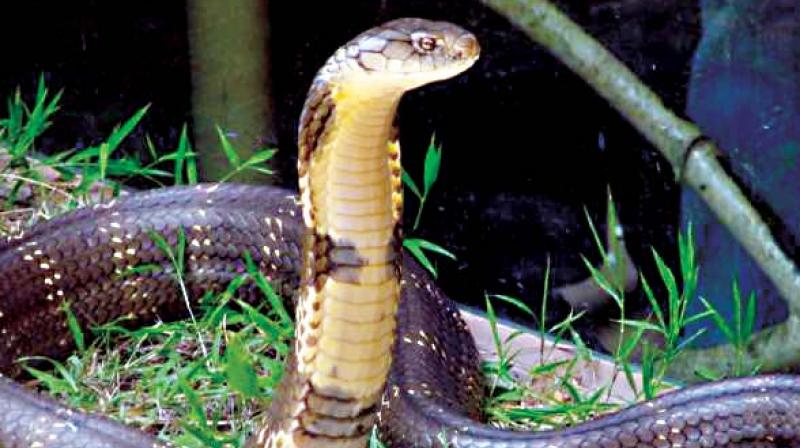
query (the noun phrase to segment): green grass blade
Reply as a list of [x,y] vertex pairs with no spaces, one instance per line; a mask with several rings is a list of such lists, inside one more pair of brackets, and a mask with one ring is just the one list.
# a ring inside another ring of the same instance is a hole
[[265,149],[267,150],[262,150],[255,153],[244,162],[243,165],[248,167],[260,164],[265,162],[273,158],[277,151],[278,150],[272,149]]
[[225,134],[221,127],[216,126],[216,128],[221,147],[226,157],[233,168],[239,168],[241,165],[241,160],[238,154],[233,146]]
[[623,297],[620,292],[604,274],[599,270],[586,258],[582,256],[583,263],[589,271],[594,282],[607,294],[612,298],[619,307],[623,307]]
[[424,191],[423,196],[427,197],[433,185],[438,178],[441,162],[441,147],[437,147],[434,141],[434,137],[432,137],[427,150],[424,163],[424,170],[423,183]]
[[421,200],[423,196],[421,192],[416,184],[407,171],[403,170],[402,175],[402,179],[404,183],[412,192],[417,198]]
[[248,398],[255,398],[261,395],[260,389],[258,386],[257,375],[245,346],[239,335],[234,335],[228,340],[223,363],[225,375],[229,385],[236,391]]
[[756,296],[755,291],[751,291],[748,297],[744,319],[744,323],[742,332],[743,338],[743,342],[748,342],[752,336],[755,322],[756,310]]
[[249,252],[245,252],[243,256],[248,274],[253,278],[257,286],[265,296],[271,306],[272,311],[278,315],[282,325],[286,329],[291,332],[293,328],[293,320],[286,310],[282,299],[274,290],[261,273],[252,258]]
[[69,302],[66,301],[61,304],[61,310],[65,313],[69,330],[75,341],[76,346],[79,353],[85,353],[86,351],[85,336],[77,319],[70,306]]
[[643,275],[640,275],[641,285],[647,299],[651,306],[652,311],[656,317],[657,320],[660,327],[666,331],[667,325],[660,305],[656,299],[653,291],[649,284],[649,283]]
[[428,270],[434,278],[438,278],[438,274],[436,269],[433,265],[431,261],[424,252],[421,247],[419,243],[420,240],[414,239],[404,239],[403,244],[404,248],[408,250],[426,270]]
[[173,172],[174,181],[175,185],[184,185],[184,169],[186,161],[187,153],[191,151],[188,136],[187,126],[185,123],[182,127],[177,148],[175,152],[175,158]]
[[733,330],[730,326],[726,320],[713,305],[709,302],[703,297],[699,298],[706,308],[710,313],[710,316],[715,325],[720,329],[724,336],[730,343],[734,343],[736,340]]
[[511,296],[498,294],[490,294],[489,297],[498,299],[511,305],[524,312],[532,317],[535,317],[535,314],[531,308],[519,299]]
[[445,256],[453,260],[457,260],[456,256],[452,253],[437,244],[424,239],[417,238],[413,238],[413,240],[418,244],[420,248]]
[[736,347],[741,346],[742,342],[742,311],[743,313],[742,307],[741,292],[738,285],[738,281],[734,278],[732,285],[733,315],[733,334],[734,340],[732,341]]
[[607,254],[606,249],[599,234],[598,230],[597,230],[593,220],[590,215],[588,209],[584,206],[584,212],[587,222],[589,226],[592,237],[598,251],[601,255],[603,260],[607,259]]
[[128,136],[139,123],[150,108],[149,104],[141,108],[131,117],[120,126],[116,127],[108,138],[107,141],[109,154],[113,153],[118,148],[120,143]]
[[368,447],[371,448],[385,448],[385,446],[381,443],[379,439],[377,430],[377,426],[373,426],[369,440],[369,444]]

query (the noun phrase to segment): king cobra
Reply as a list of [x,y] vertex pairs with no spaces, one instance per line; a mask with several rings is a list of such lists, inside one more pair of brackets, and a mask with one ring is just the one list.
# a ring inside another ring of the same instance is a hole
[[[185,283],[194,298],[206,291],[218,291],[244,270],[240,254],[250,252],[267,277],[282,291],[297,296],[295,341],[284,378],[262,427],[248,443],[253,447],[321,446],[326,447],[365,446],[366,435],[377,420],[381,437],[388,446],[531,447],[647,447],[800,446],[800,382],[799,377],[774,375],[723,381],[687,388],[574,427],[536,433],[509,432],[480,423],[484,390],[476,346],[454,303],[434,285],[425,270],[401,252],[401,169],[392,124],[399,100],[405,91],[459,74],[471,66],[480,54],[476,37],[455,25],[418,19],[397,19],[361,34],[336,51],[314,79],[301,117],[299,136],[300,201],[290,192],[275,188],[224,184],[166,188],[83,208],[31,228],[23,235],[6,241],[0,251],[0,370],[13,378],[19,376],[18,356],[39,355],[62,358],[73,349],[61,303],[67,301],[85,328],[130,314],[142,323],[186,315],[168,257],[152,242],[152,232],[159,232],[174,244],[180,230],[187,236]],[[106,419],[76,411],[28,391],[9,380],[0,380],[0,447],[147,447],[164,445],[142,433]],[[133,276],[118,276],[125,268],[143,263],[160,264],[164,269]],[[242,298],[255,300],[256,288],[242,290]]]

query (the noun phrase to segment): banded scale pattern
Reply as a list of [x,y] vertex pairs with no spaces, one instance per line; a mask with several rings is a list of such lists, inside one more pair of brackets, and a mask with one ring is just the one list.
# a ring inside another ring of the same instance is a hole
[[304,241],[304,263],[298,307],[295,346],[288,375],[271,413],[274,419],[256,436],[256,446],[275,447],[298,446],[362,447],[373,424],[391,364],[391,351],[396,329],[395,317],[400,293],[400,268],[402,187],[399,143],[391,140],[397,106],[403,93],[420,85],[450,77],[470,67],[477,56],[477,42],[472,35],[454,25],[402,18],[364,33],[339,50],[326,63],[312,83],[300,121],[298,169],[301,203],[307,232]]
[[[453,301],[441,292],[420,266],[404,254],[402,258],[401,300],[397,316],[397,334],[388,384],[379,406],[379,428],[386,445],[396,447],[450,446],[531,448],[562,447],[797,447],[800,439],[800,379],[795,376],[764,376],[719,382],[688,388],[569,429],[530,434],[504,431],[479,423],[484,390],[475,344]],[[113,240],[105,239],[98,243],[88,238],[108,222],[138,222],[127,229],[135,240],[147,240],[150,227],[161,226],[166,234],[212,223],[220,229],[210,244],[187,244],[187,251],[205,263],[194,265],[187,263],[187,278],[200,282],[222,281],[232,273],[232,255],[248,250],[287,291],[297,291],[302,265],[288,254],[299,249],[305,227],[292,192],[267,187],[202,185],[140,193],[106,206],[78,211],[56,221],[38,226],[0,253],[0,304],[6,304],[4,297],[15,297],[20,303],[13,316],[4,315],[3,328],[13,321],[25,328],[48,328],[33,335],[18,334],[17,342],[33,338],[26,346],[26,355],[64,353],[72,348],[63,313],[56,312],[57,303],[44,297],[16,293],[31,284],[43,284],[52,271],[18,255],[16,247],[44,247],[54,266],[70,267],[61,271],[64,277],[77,277],[92,264],[79,254],[102,251],[101,264],[112,263],[100,271],[113,272]],[[128,447],[139,448],[162,446],[155,440],[102,418],[72,410],[0,379],[0,446],[7,448],[49,447],[70,448]],[[103,307],[83,305],[100,301],[94,296],[78,296],[65,282],[63,291],[76,299],[72,306],[85,310],[78,315],[84,325],[101,320],[107,312],[110,320],[130,310],[121,296],[105,296],[111,302]],[[161,318],[161,310],[183,310],[182,298],[164,293],[149,303]],[[0,369],[7,374],[17,351],[0,344]],[[118,278],[105,275],[72,285],[104,294],[103,289],[91,287]],[[159,250],[143,243],[143,257],[157,259]],[[7,270],[32,273],[24,278],[6,274]],[[281,391],[277,395],[277,400],[292,400]],[[52,310],[48,313],[30,312],[40,307]],[[173,282],[164,290],[176,290]],[[72,259],[77,265],[61,262]]]
[[[135,322],[151,322],[156,318],[171,319],[186,313],[173,273],[174,266],[163,251],[158,248],[151,237],[153,232],[160,234],[175,248],[179,229],[186,237],[186,285],[191,297],[200,298],[205,290],[219,291],[234,277],[246,271],[241,254],[249,251],[268,278],[275,280],[280,291],[291,294],[299,283],[285,273],[298,271],[301,258],[300,229],[295,226],[284,226],[284,222],[300,218],[294,199],[286,190],[265,191],[256,198],[246,186],[224,185],[201,185],[178,189],[140,193],[135,201],[118,200],[86,208],[34,227],[31,231],[6,242],[0,250],[0,287],[0,373],[18,374],[17,357],[34,354],[62,358],[71,350],[71,338],[64,324],[60,303],[66,301],[85,325],[99,324],[121,315],[136,316]],[[125,276],[127,269],[145,264],[159,265],[160,270]],[[249,301],[260,300],[260,293],[255,288],[242,291]],[[150,209],[139,209],[137,202],[149,203]],[[271,213],[264,213],[262,203],[269,204]]]

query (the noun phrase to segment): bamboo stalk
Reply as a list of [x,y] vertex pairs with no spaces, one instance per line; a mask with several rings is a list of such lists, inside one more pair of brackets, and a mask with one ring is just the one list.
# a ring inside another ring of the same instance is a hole
[[[203,180],[218,180],[232,170],[221,147],[216,127],[220,126],[227,133],[242,159],[247,159],[271,137],[274,131],[270,71],[268,2],[261,0],[246,0],[231,2],[224,0],[189,0],[187,4],[191,57],[193,133]],[[235,179],[239,181],[275,183],[279,180],[277,175],[269,177],[249,171],[238,174]]]
[[[780,247],[763,219],[717,160],[720,151],[713,142],[704,138],[699,128],[693,123],[679,117],[666,107],[657,95],[640,81],[626,66],[564,14],[546,0],[482,0],[488,5],[506,17],[587,82],[656,147],[671,164],[678,180],[694,189],[763,270],[789,305],[791,315],[788,321],[772,329],[767,329],[755,337],[749,353],[755,357],[754,362],[763,362],[766,355],[773,358],[766,364],[775,368],[800,359],[800,339],[792,340],[792,351],[785,345],[800,332],[800,275],[795,264]],[[704,350],[688,351],[682,362],[689,366],[709,358],[709,352]]]

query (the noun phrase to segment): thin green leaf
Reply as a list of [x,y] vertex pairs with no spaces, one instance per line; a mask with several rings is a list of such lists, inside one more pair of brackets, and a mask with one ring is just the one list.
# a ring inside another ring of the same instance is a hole
[[679,297],[677,282],[672,272],[658,253],[658,252],[653,249],[652,254],[663,282],[667,289],[669,294],[668,301],[677,302]]
[[497,326],[497,317],[488,294],[485,298],[485,307],[488,321],[490,325],[490,331],[497,356],[501,364],[505,361],[505,350],[499,334],[499,330]]
[[201,397],[194,390],[187,378],[183,377],[179,377],[177,381],[178,387],[185,396],[189,405],[190,415],[193,421],[204,427],[206,426],[206,421],[205,408]]
[[75,341],[76,347],[79,353],[85,353],[86,351],[85,337],[80,325],[75,315],[72,311],[69,302],[65,301],[61,303],[61,311],[65,313],[69,330]]
[[48,373],[35,369],[26,367],[26,371],[38,379],[45,381],[53,381],[57,382],[61,385],[60,389],[66,389],[62,386],[66,386],[70,390],[76,393],[79,389],[76,380],[63,363],[43,356],[20,357],[19,361],[25,362],[34,361],[43,361],[49,363],[59,373],[60,377],[55,377]]
[[282,337],[282,333],[277,324],[272,321],[246,302],[242,301],[236,301],[245,312],[250,320],[263,332],[269,335],[270,339],[277,340]]
[[126,138],[139,123],[149,109],[150,105],[149,104],[136,111],[132,117],[127,120],[120,126],[114,129],[108,138],[106,143],[108,144],[108,151],[109,155],[116,150],[123,139]]
[[709,312],[711,313],[710,316],[715,324],[722,332],[725,337],[730,343],[734,343],[736,340],[733,330],[728,324],[726,320],[713,305],[709,302],[703,297],[699,298]]
[[410,252],[425,269],[429,271],[434,278],[438,278],[438,273],[430,260],[424,252],[420,246],[419,240],[411,239],[405,239],[403,242],[403,246]]
[[663,328],[666,332],[667,325],[660,305],[656,299],[654,294],[649,284],[649,283],[643,275],[640,275],[641,282],[643,291],[651,306],[651,308],[656,317],[661,328]]
[[421,200],[423,196],[413,179],[410,176],[407,171],[403,170],[402,175],[402,179],[405,185],[413,192],[415,196]]
[[241,164],[241,160],[238,154],[233,146],[221,128],[218,125],[216,128],[218,136],[223,152],[231,165],[235,168],[239,168]]
[[[23,369],[30,374],[35,379],[46,386],[51,391],[62,393],[78,391],[77,387],[70,375],[67,379],[53,375],[49,372],[26,366]],[[22,362],[37,361],[48,361],[55,367],[52,367],[60,372],[66,371],[65,370],[62,364],[60,370],[55,364],[60,364],[50,359],[42,357],[25,357],[18,360]],[[71,378],[73,381],[69,381]]]
[[229,340],[225,351],[224,362],[224,372],[229,385],[236,391],[248,398],[255,398],[261,395],[257,380],[257,375],[244,344],[238,335],[234,335]]
[[[678,237],[680,264],[682,273],[691,275],[695,270],[695,249],[692,223],[689,221],[686,232],[679,232]],[[691,283],[693,279],[691,278],[684,278],[684,283]]]
[[746,310],[744,320],[744,324],[742,333],[744,337],[744,342],[748,342],[752,335],[755,321],[756,309],[756,298],[755,291],[751,291],[748,297]]
[[597,285],[604,291],[621,307],[623,306],[623,298],[620,293],[603,273],[593,266],[593,265],[589,260],[582,256],[582,259],[586,267],[590,272],[592,278]]
[[283,326],[290,331],[293,327],[293,320],[284,307],[282,298],[277,294],[261,273],[252,258],[249,252],[244,252],[243,255],[248,273],[254,280],[258,288],[264,293],[274,312],[278,315]]
[[692,342],[705,333],[706,328],[702,328],[697,331],[687,338],[681,341],[677,346],[675,351],[677,352],[681,351],[687,347],[691,346]]
[[149,134],[145,134],[145,146],[148,152],[149,157],[154,160],[158,159],[159,155],[158,156],[158,151],[155,146],[155,144]]
[[607,255],[606,249],[600,237],[599,233],[594,224],[593,220],[590,215],[588,209],[584,206],[584,214],[586,218],[588,224],[595,244],[598,251],[601,255],[602,259],[606,259]]
[[706,367],[698,366],[700,367],[695,368],[694,372],[701,380],[708,381],[714,381],[718,380],[722,378],[722,374],[721,373]]
[[423,175],[424,196],[427,196],[436,180],[437,180],[441,163],[441,147],[436,147],[433,136],[432,137],[427,150],[424,165],[424,177]]
[[533,379],[539,376],[547,375],[551,374],[555,372],[560,368],[565,366],[572,361],[569,360],[559,360],[561,361],[556,361],[539,364],[532,366],[528,373]]
[[645,330],[659,331],[657,327],[655,330],[644,325],[638,326],[635,324],[643,322],[631,321],[626,321],[625,324],[636,329],[632,337],[624,338],[622,343],[619,348],[618,353],[618,358],[628,361],[636,348],[638,347]]
[[624,326],[642,330],[643,331],[651,331],[659,333],[663,333],[664,331],[663,327],[644,320],[621,320],[613,319],[612,321],[617,323],[624,324]]
[[377,425],[373,426],[369,440],[369,448],[385,448],[383,444],[380,441],[378,435],[377,429]]
[[495,294],[491,294],[490,297],[495,298],[514,306],[516,308],[533,317],[536,316],[532,309],[519,299],[507,295]]
[[447,257],[453,260],[457,260],[456,256],[452,253],[437,244],[424,239],[416,238],[409,238],[404,241],[411,241],[415,244],[417,244],[420,248],[434,252]]
[[177,266],[177,271],[182,274],[186,271],[184,269],[185,265],[186,235],[184,230],[181,226],[177,230],[176,262]]
[[99,178],[102,180],[106,178],[106,174],[108,166],[108,159],[110,154],[109,145],[106,143],[102,143],[99,148]]
[[266,150],[262,150],[257,152],[247,159],[243,164],[243,166],[251,166],[260,164],[265,162],[273,158],[277,151],[278,150],[272,149],[268,149]]
[[183,185],[184,181],[184,166],[186,162],[187,152],[191,152],[188,136],[187,126],[185,123],[182,127],[177,148],[175,152],[175,161],[173,169],[173,173],[175,185]]
[[683,320],[683,326],[688,326],[688,325],[696,322],[701,321],[709,317],[713,314],[713,311],[708,310],[695,314]]

